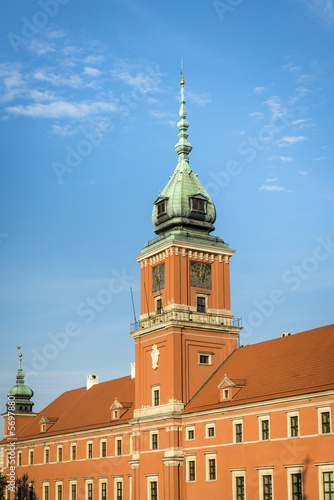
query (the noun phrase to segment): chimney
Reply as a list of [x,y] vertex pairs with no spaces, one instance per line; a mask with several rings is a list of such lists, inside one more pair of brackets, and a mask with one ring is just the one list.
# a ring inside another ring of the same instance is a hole
[[99,376],[97,375],[87,375],[87,390],[88,390],[93,386],[99,383]]

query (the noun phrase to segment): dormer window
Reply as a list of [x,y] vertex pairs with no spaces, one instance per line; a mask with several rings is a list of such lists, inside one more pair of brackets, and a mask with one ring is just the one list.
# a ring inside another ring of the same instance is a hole
[[160,201],[157,205],[157,214],[158,216],[162,215],[166,213],[166,200],[162,200],[164,201]]
[[196,197],[192,197],[191,199],[190,197],[191,205],[191,210],[194,211],[202,213],[206,213],[206,200],[203,198]]

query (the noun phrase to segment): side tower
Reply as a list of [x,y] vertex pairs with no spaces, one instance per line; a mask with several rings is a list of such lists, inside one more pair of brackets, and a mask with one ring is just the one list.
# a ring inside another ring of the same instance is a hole
[[214,203],[189,165],[189,154],[192,148],[188,139],[184,92],[184,80],[181,76],[181,100],[178,142],[175,147],[178,157],[178,163],[167,185],[154,202],[152,218],[158,237],[148,242],[136,258],[141,267],[141,315],[131,334],[135,341],[136,383],[135,410],[134,416],[138,419],[178,414],[215,370],[237,347],[241,325],[233,319],[230,302],[230,284],[229,261],[234,252],[221,238],[209,235],[214,229],[216,214]]

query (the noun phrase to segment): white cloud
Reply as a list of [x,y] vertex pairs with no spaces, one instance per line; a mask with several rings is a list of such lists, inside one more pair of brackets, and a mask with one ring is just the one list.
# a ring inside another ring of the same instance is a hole
[[281,191],[290,192],[287,188],[282,186],[276,185],[269,185],[262,184],[260,188],[259,187],[260,192],[261,190],[270,191]]
[[265,103],[267,104],[272,115],[272,117],[281,117],[286,115],[287,114],[287,110],[286,108],[281,101],[281,99],[277,96],[273,96],[266,100]]
[[324,26],[328,27],[332,25],[334,20],[334,4],[333,0],[299,0],[307,8],[308,12],[324,25]]
[[102,55],[90,55],[86,57],[85,56],[84,63],[89,64],[97,64],[102,63],[105,59],[106,58]]
[[277,155],[273,155],[271,156],[267,159],[271,161],[276,160],[280,160],[284,162],[287,162],[292,161],[292,157],[281,156]]
[[89,67],[85,67],[84,69],[84,73],[94,78],[99,77],[101,75],[101,71],[95,68]]
[[72,103],[65,101],[59,100],[46,104],[36,103],[25,106],[21,105],[7,107],[5,111],[16,116],[24,116],[34,118],[54,118],[58,119],[63,118],[71,118],[80,119],[101,113],[108,113],[117,111],[117,107],[112,103],[100,101],[94,102],[86,102]]
[[313,158],[314,161],[321,161],[325,159],[327,157],[323,156],[321,156],[319,157]]
[[52,131],[54,134],[62,136],[62,137],[74,135],[74,134],[78,131],[74,129],[69,125],[62,126],[58,125],[53,125],[52,127]]
[[255,121],[257,121],[263,118],[263,114],[260,112],[254,112],[247,115],[250,117],[254,117],[255,119]]
[[211,98],[206,94],[200,94],[190,90],[188,90],[186,94],[186,99],[189,101],[191,101],[200,106],[204,106],[209,103],[211,102]]
[[267,178],[265,182],[274,182],[278,180],[278,178]]
[[265,92],[267,89],[266,87],[258,86],[259,87],[255,87],[253,91],[258,94]]
[[303,136],[285,136],[283,137],[277,141],[277,145],[280,147],[285,147],[299,143],[303,142],[309,139]]
[[315,124],[311,123],[311,119],[299,119],[292,122],[291,125],[296,126],[298,126],[298,128],[310,127],[315,126],[313,125]]
[[76,89],[83,86],[83,81],[81,77],[76,74],[71,74],[67,75],[53,73],[46,69],[40,69],[36,71],[32,75],[35,80],[42,82],[47,82],[54,86],[68,86]]
[[303,176],[304,176],[308,175],[306,171],[303,171],[299,170],[298,173]]

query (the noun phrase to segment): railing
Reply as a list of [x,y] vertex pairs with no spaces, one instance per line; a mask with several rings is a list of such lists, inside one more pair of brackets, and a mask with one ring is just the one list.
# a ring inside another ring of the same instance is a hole
[[130,323],[130,331],[133,332],[140,329],[156,325],[160,323],[173,320],[180,321],[192,321],[197,323],[227,326],[231,326],[241,328],[242,326],[242,318],[228,318],[221,315],[209,313],[199,313],[192,311],[177,310],[173,309],[168,311],[163,311],[159,314],[156,314],[143,320],[132,323]]

